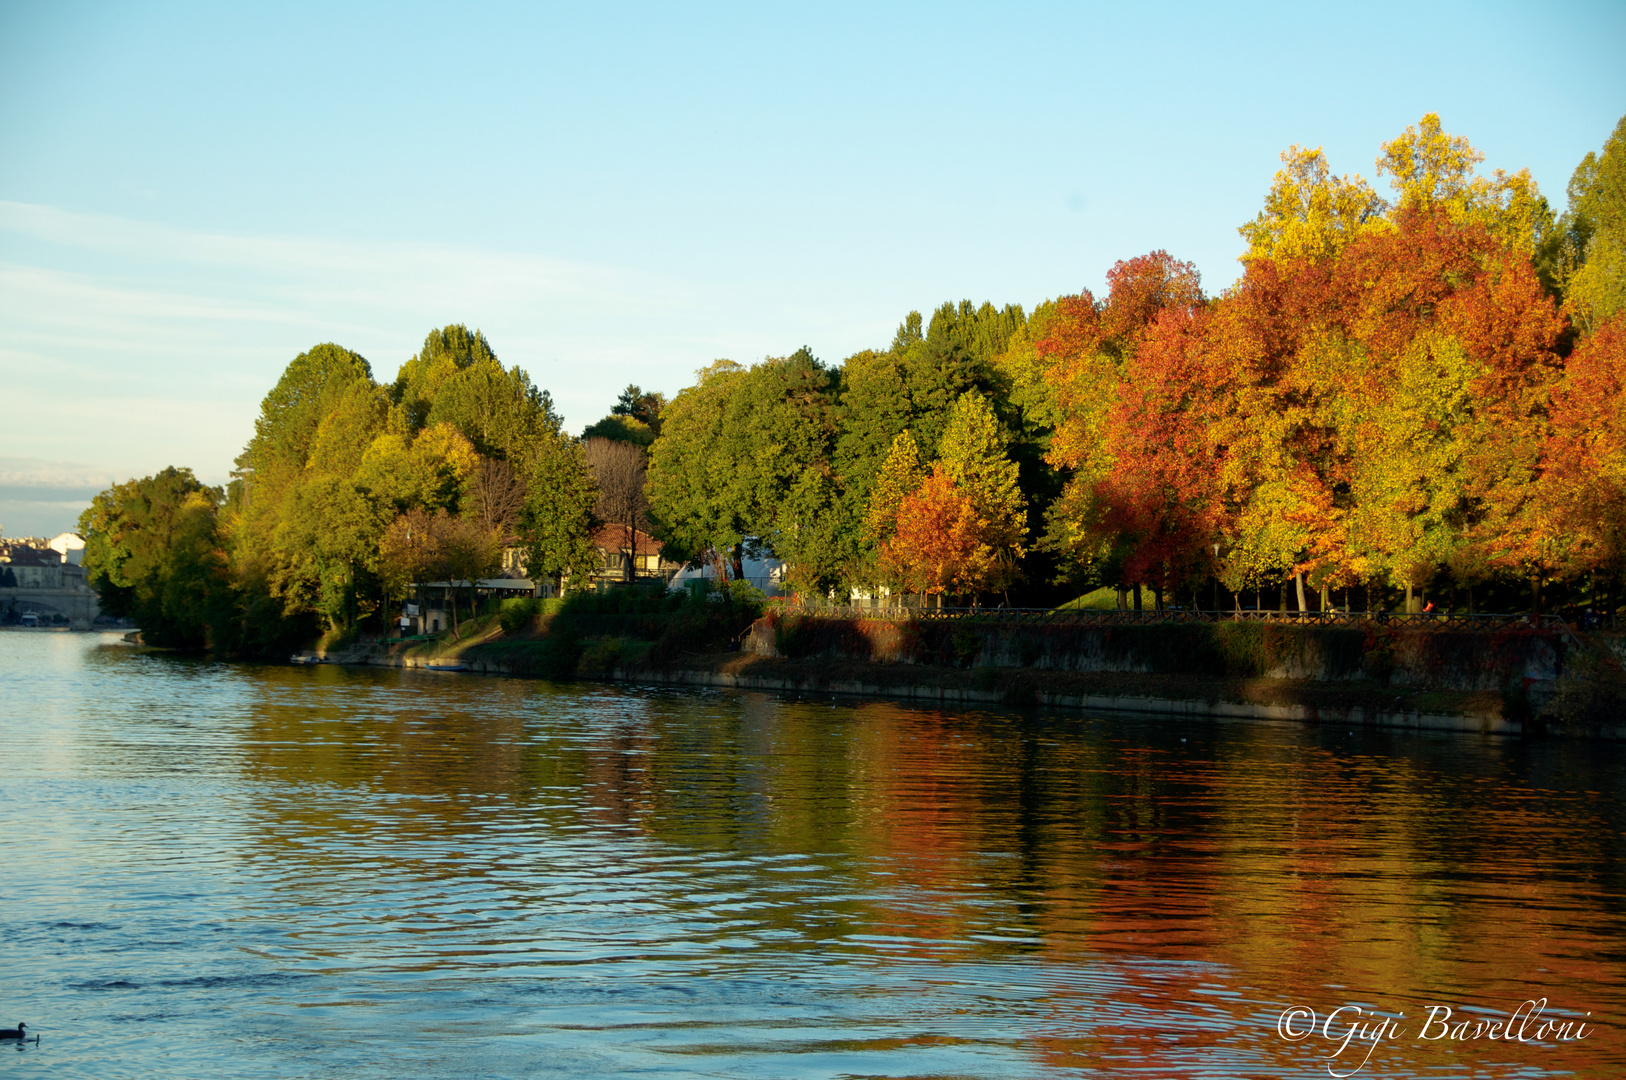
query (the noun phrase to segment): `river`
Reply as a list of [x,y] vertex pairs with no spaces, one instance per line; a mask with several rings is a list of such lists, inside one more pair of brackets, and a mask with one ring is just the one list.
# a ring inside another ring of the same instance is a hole
[[1626,756],[1617,745],[1302,726],[985,710],[411,672],[228,664],[129,649],[107,635],[0,632],[0,1026],[25,1020],[40,1044],[0,1043],[0,1073],[53,1078],[182,1077],[1212,1077],[1626,1076]]

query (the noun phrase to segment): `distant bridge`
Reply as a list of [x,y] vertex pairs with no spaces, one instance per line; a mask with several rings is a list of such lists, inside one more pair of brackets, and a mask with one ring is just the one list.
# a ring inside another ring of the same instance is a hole
[[65,617],[71,629],[90,630],[100,612],[96,592],[86,588],[48,588],[0,587],[0,611],[14,611],[18,614],[34,613],[40,616],[42,623],[58,615]]

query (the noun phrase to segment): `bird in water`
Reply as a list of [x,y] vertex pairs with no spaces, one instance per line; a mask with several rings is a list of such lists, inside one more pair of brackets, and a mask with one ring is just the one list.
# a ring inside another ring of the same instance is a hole
[[0,1029],[0,1040],[22,1040],[26,1039],[25,1031],[26,1027],[25,1023],[19,1022],[17,1027]]

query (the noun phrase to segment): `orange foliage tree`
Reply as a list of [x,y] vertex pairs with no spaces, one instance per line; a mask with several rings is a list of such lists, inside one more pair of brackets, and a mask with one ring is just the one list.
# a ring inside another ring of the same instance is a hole
[[1614,579],[1626,568],[1626,313],[1618,313],[1578,344],[1551,399],[1552,431],[1545,446],[1541,495],[1570,541],[1566,570],[1572,573],[1602,572]]
[[997,567],[997,552],[984,538],[987,527],[972,498],[941,470],[926,479],[919,489],[904,498],[899,508],[895,534],[882,546],[882,562],[906,591],[922,595],[964,597],[979,592]]

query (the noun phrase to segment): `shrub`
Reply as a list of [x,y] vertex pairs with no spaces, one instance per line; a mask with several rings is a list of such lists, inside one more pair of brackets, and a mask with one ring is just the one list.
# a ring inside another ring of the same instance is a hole
[[614,636],[602,636],[587,639],[582,642],[582,649],[576,665],[577,673],[585,676],[594,677],[609,675],[611,670],[621,664],[625,639]]
[[542,611],[542,601],[529,598],[507,599],[502,601],[499,617],[500,624],[504,632],[512,634],[530,626]]

